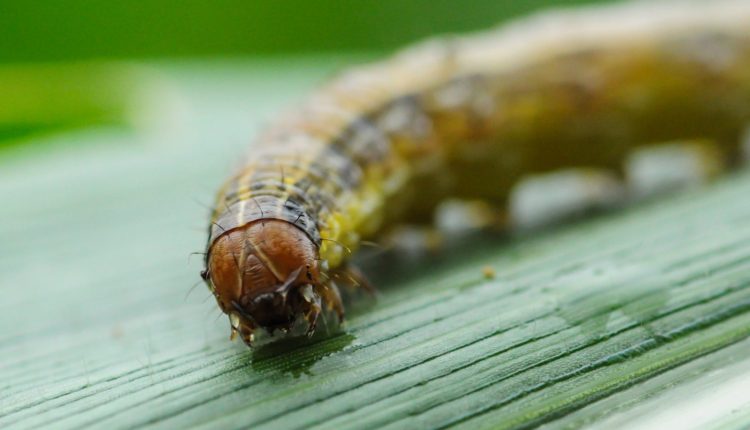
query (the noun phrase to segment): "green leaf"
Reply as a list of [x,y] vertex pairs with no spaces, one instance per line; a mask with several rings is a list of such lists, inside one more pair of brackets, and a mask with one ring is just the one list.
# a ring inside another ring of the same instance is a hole
[[[383,258],[366,262],[377,269],[381,294],[376,304],[352,312],[343,331],[325,338],[253,351],[228,340],[229,326],[202,285],[188,293],[198,278],[200,255],[188,263],[188,253],[202,250],[208,213],[197,201],[209,203],[213,192],[237,160],[257,127],[335,68],[336,59],[290,63],[161,66],[182,100],[171,122],[150,133],[100,128],[46,138],[57,145],[7,152],[0,160],[0,268],[3,274],[0,322],[0,428],[56,427],[259,428],[520,428],[538,425],[577,427],[642,412],[657,398],[660,411],[680,406],[679,399],[664,395],[717,369],[733,369],[750,349],[746,339],[750,333],[750,173],[737,174],[706,188],[549,231],[523,237],[467,237],[436,258],[411,264]],[[717,423],[730,427],[741,425],[748,409]],[[487,264],[498,274],[493,280],[482,276]]]

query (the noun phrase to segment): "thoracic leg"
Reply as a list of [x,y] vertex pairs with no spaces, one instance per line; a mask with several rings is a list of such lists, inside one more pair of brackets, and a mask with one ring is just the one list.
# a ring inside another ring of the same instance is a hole
[[[342,287],[354,290],[361,289],[371,295],[375,294],[376,290],[359,268],[351,264],[347,264],[332,271],[331,272],[331,279],[336,284],[335,287]],[[339,296],[339,292],[337,288],[336,295]]]
[[329,281],[319,286],[318,291],[323,303],[328,311],[335,310],[340,324],[343,320],[344,316],[344,309],[343,304],[337,285],[333,280],[329,280]]
[[344,317],[344,307],[340,289],[343,288],[348,291],[353,291],[362,290],[371,295],[375,295],[375,289],[360,270],[354,266],[347,264],[332,270],[328,274],[328,281],[317,286],[316,290],[320,296],[324,305],[328,311],[334,311],[338,317],[340,323]]

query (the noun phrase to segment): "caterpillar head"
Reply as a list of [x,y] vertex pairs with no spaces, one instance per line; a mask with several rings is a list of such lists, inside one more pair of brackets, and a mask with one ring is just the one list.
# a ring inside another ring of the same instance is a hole
[[[255,343],[257,330],[264,329],[272,338],[278,331],[283,335],[312,334],[322,309],[321,302],[321,286],[317,246],[304,232],[290,223],[281,220],[266,219],[256,221],[225,233],[215,240],[209,250],[206,270],[202,273],[223,312],[229,316],[233,339],[238,332],[245,343],[249,345]],[[302,333],[296,333],[301,326],[305,326]]]

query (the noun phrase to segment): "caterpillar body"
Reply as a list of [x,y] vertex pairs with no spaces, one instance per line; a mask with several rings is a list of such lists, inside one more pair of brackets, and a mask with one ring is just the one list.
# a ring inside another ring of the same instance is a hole
[[271,335],[313,333],[321,313],[330,312],[343,319],[344,311],[338,289],[341,282],[366,285],[366,281],[346,263],[350,252],[391,224],[426,218],[440,201],[449,196],[484,199],[503,206],[514,183],[530,172],[553,171],[568,166],[589,166],[619,170],[629,151],[642,144],[679,139],[710,139],[730,161],[738,154],[739,135],[750,116],[750,4],[743,0],[725,0],[716,2],[647,2],[549,13],[477,35],[434,40],[406,50],[385,61],[352,69],[317,90],[297,109],[279,118],[259,136],[246,161],[219,191],[209,233],[203,277],[230,321],[233,338],[237,333],[250,346],[261,331]]

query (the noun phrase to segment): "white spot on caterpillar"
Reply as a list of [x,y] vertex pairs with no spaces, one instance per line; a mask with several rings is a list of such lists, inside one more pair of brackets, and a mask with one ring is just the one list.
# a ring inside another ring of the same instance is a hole
[[501,209],[494,208],[485,201],[465,201],[453,199],[448,199],[440,204],[436,209],[435,218],[435,225],[439,230],[448,234],[459,234],[496,224],[500,224],[499,214]]
[[625,173],[630,191],[635,198],[642,198],[674,190],[702,184],[724,171],[724,163],[722,153],[715,143],[708,141],[693,141],[691,142],[678,142],[644,147],[635,151],[628,157],[625,167]]
[[519,228],[536,228],[557,221],[579,215],[587,211],[611,207],[623,201],[624,194],[622,186],[612,173],[603,170],[578,168],[531,176],[521,180],[513,189],[510,196],[509,207],[512,226]]
[[447,109],[459,108],[470,104],[474,91],[472,83],[470,80],[465,79],[452,82],[436,91],[434,95],[434,98],[439,107]]
[[402,134],[415,138],[427,136],[432,128],[431,123],[416,105],[414,101],[409,100],[397,101],[379,117],[378,123],[385,133]]

